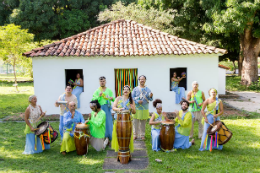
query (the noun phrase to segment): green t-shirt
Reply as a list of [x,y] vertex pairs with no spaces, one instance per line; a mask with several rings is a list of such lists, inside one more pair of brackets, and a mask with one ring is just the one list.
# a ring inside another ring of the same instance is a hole
[[[98,100],[98,101],[100,105],[109,104],[110,106],[111,102],[112,101],[116,100],[115,99],[114,95],[111,89],[107,88],[106,89],[104,93],[103,91],[103,93],[100,97],[99,95],[101,91],[101,87],[99,88],[94,92],[92,100]],[[113,100],[108,99],[110,98],[107,97],[113,97]]]
[[195,102],[191,104],[190,103],[189,110],[189,111],[193,112],[197,111],[201,111],[202,106],[198,106],[199,103],[200,105],[203,101],[202,96],[202,91],[200,90],[198,90],[196,94],[195,93],[195,97],[193,91],[192,92],[190,101],[193,101],[195,98],[196,102]]
[[91,121],[90,119],[88,123],[90,127],[90,132],[93,137],[98,138],[104,138],[105,136],[105,129],[106,117],[106,113],[102,110],[101,109],[95,117],[95,113],[93,110],[91,113]]

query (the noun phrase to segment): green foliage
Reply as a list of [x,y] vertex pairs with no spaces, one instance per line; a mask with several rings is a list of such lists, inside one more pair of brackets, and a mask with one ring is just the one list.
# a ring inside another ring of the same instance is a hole
[[78,9],[72,9],[71,11],[67,10],[64,11],[63,14],[59,15],[58,19],[58,25],[60,29],[60,38],[65,38],[76,34],[80,32],[82,32],[86,30],[86,28],[90,28],[90,22],[88,21],[88,17],[85,12]]
[[[226,79],[226,90],[231,91],[251,91],[260,92],[260,83],[258,82],[254,82],[249,86],[241,85],[241,77],[239,76],[227,76]],[[260,77],[257,79],[260,80]]]
[[8,24],[9,22],[9,16],[12,12],[13,9],[18,7],[19,5],[19,0],[0,0],[0,26],[5,25],[3,24]]
[[98,25],[97,19],[97,15],[100,11],[105,9],[112,4],[112,0],[77,0],[73,1],[69,0],[54,1],[50,0],[36,0],[38,1],[30,0],[23,0],[25,1],[20,1],[19,6],[13,10],[10,16],[10,22],[20,25],[24,28],[29,29],[29,32],[35,34],[35,40],[38,41],[45,39],[59,39],[76,34]]
[[[233,62],[229,61],[220,61],[219,64],[223,65],[230,68],[230,69],[228,70],[233,71],[235,70],[234,67]],[[238,66],[237,62],[236,61],[235,64],[237,70]]]
[[174,18],[174,15],[175,11],[173,10],[164,11],[160,11],[154,8],[146,9],[139,5],[132,3],[127,6],[126,6],[120,2],[116,2],[118,3],[112,5],[110,9],[107,9],[99,14],[98,19],[99,21],[103,22],[112,21],[120,19],[133,20],[137,22],[168,33],[173,33],[172,30],[172,22]]
[[[0,27],[0,58],[5,62],[10,64],[15,67],[16,65],[20,65],[26,67],[28,67],[29,72],[33,70],[30,69],[31,65],[31,60],[23,56],[22,55],[22,54],[30,49],[29,46],[33,39],[33,34],[28,33],[27,30],[21,29],[21,27],[13,24],[8,24],[10,25]],[[15,73],[14,71],[14,75],[16,75]]]

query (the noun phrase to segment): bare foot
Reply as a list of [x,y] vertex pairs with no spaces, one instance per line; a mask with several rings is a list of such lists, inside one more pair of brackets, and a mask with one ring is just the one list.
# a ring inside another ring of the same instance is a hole
[[194,144],[195,146],[195,140],[193,138],[191,142],[193,146]]
[[64,150],[62,153],[65,157],[66,153]]

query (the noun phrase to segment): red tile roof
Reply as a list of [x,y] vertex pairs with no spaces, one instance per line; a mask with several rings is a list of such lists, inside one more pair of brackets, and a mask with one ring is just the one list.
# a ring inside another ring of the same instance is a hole
[[230,68],[220,64],[218,64],[218,67],[229,70]]
[[177,37],[151,28],[130,20],[123,20],[125,19],[111,22],[78,34],[39,48],[33,49],[32,51],[23,53],[24,56],[32,57],[43,56],[114,56],[129,56],[136,55],[140,56],[145,55],[162,55],[160,54],[168,55],[172,54],[176,55],[197,54],[203,53],[204,54],[224,54],[228,52],[225,50],[201,44]]

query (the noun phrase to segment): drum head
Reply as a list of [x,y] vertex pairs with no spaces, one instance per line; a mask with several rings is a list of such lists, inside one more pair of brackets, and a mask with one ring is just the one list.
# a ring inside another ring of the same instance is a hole
[[213,123],[213,126],[209,126],[207,130],[207,134],[212,135],[214,135],[216,131],[217,131],[221,128],[222,124],[222,122],[220,121],[215,121],[217,122]]
[[76,125],[76,128],[79,129],[88,129],[89,127],[89,125],[81,123],[80,123]]
[[163,121],[162,124],[163,125],[174,125],[174,122],[167,121]]
[[40,123],[37,127],[38,129],[39,127],[39,129],[35,131],[35,135],[39,136],[40,135],[44,133],[47,129],[49,127],[49,123],[47,122],[44,122]]

